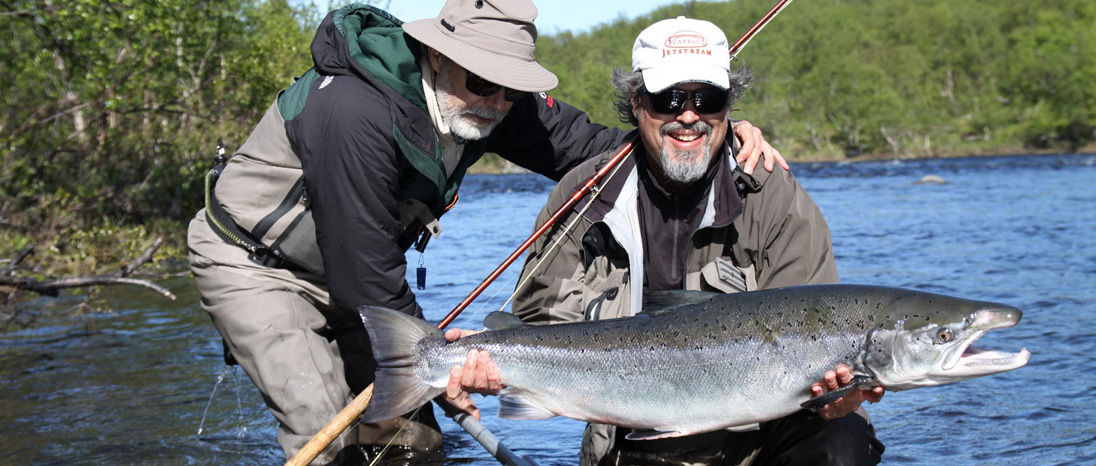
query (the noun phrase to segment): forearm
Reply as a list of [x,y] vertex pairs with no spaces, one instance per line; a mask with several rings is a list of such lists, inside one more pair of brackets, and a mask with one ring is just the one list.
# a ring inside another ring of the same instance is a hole
[[488,146],[488,151],[493,152],[525,168],[558,181],[571,169],[586,160],[619,145],[623,140],[626,132],[598,124],[592,123],[584,112],[564,102],[542,96],[538,93],[516,103],[507,117],[492,134]]

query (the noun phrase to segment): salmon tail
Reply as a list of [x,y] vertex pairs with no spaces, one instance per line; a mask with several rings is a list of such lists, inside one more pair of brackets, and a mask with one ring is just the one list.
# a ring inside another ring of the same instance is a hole
[[371,423],[394,418],[411,411],[445,391],[445,387],[432,387],[415,372],[415,347],[423,339],[445,339],[441,330],[421,319],[394,310],[372,306],[363,306],[358,309],[369,335],[374,357],[378,363],[372,398],[362,417],[362,422]]

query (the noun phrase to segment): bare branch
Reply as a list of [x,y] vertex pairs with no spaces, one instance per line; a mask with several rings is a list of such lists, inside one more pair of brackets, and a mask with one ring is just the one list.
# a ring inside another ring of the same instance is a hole
[[27,247],[11,259],[8,262],[7,266],[0,270],[0,275],[10,275],[19,265],[25,258],[34,252],[34,247]]
[[4,269],[0,269],[0,286],[4,286],[19,290],[26,290],[53,297],[58,296],[61,289],[85,287],[89,286],[122,284],[140,286],[150,289],[172,300],[177,299],[170,291],[147,280],[128,278],[132,273],[145,264],[151,261],[155,253],[163,244],[163,238],[156,238],[153,243],[138,257],[116,271],[108,275],[103,275],[45,280],[37,280],[30,278],[10,276],[10,272],[28,255],[32,252],[33,248],[28,248],[16,256]]
[[113,275],[117,277],[127,277],[137,270],[139,268],[152,260],[154,253],[163,245],[163,239],[159,236],[140,256],[121,268],[116,272]]
[[65,278],[47,281],[39,281],[27,278],[0,276],[0,285],[4,285],[36,292],[47,296],[56,297],[61,289],[86,287],[90,286],[123,284],[141,286],[155,291],[171,300],[176,300],[175,295],[168,290],[145,280],[122,277],[104,276],[96,276]]

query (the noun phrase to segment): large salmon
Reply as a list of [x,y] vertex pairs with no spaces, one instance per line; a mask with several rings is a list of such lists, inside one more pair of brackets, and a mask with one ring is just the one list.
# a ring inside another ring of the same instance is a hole
[[862,389],[878,385],[894,391],[945,384],[1019,368],[1031,358],[1026,349],[1016,354],[981,350],[970,345],[989,330],[1017,325],[1023,313],[1014,307],[905,289],[858,285],[815,285],[736,294],[689,292],[661,293],[647,304],[644,313],[632,318],[537,326],[513,324],[448,343],[440,330],[422,320],[382,308],[365,307],[360,310],[379,364],[372,401],[364,416],[364,423],[387,419],[409,411],[443,392],[452,366],[462,364],[470,348],[488,352],[498,366],[502,382],[510,388],[500,402],[499,417],[532,419],[560,416],[633,428],[632,439],[675,437],[777,419],[812,404],[809,387],[841,363],[849,365]]

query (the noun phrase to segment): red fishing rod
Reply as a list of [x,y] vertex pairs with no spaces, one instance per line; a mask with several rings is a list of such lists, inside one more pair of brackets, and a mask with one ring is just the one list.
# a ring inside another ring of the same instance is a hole
[[[440,329],[444,329],[506,269],[539,238],[549,230],[555,223],[562,216],[587,194],[631,152],[635,137],[625,143],[605,165],[593,176],[561,207],[511,254],[436,326]],[[287,462],[284,466],[304,466],[309,464],[364,412],[371,399],[373,388],[372,384],[364,390]],[[732,60],[742,48],[793,0],[781,0],[729,48]]]
[[729,48],[729,52],[732,59],[736,58],[738,52],[778,14],[794,0],[781,0],[775,5],[758,21]]
[[570,197],[566,203],[556,210],[548,220],[542,225],[513,252],[482,282],[443,319],[439,322],[438,327],[443,330],[506,269],[539,238],[551,228],[556,222],[561,217],[596,186],[616,165],[629,154],[634,144],[635,136],[629,139],[605,165],[600,169],[577,191]]

